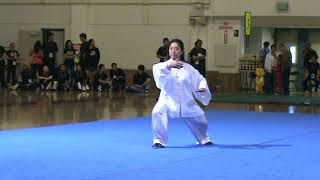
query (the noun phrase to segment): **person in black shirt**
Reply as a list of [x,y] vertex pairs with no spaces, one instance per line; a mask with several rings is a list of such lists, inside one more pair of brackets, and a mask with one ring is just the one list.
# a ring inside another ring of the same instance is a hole
[[80,47],[80,58],[79,62],[81,66],[82,70],[86,70],[87,66],[86,68],[86,63],[89,50],[89,44],[87,40],[87,35],[85,33],[81,33],[79,36],[82,43]]
[[304,68],[307,68],[310,63],[311,59],[314,56],[317,60],[318,58],[317,52],[313,49],[311,48],[311,44],[309,43],[307,43],[304,50],[303,49],[304,63]]
[[22,71],[21,74],[22,77],[21,90],[35,90],[37,86],[36,80],[36,76],[32,70],[30,66],[26,65],[25,66]]
[[80,64],[76,64],[76,71],[73,73],[72,78],[72,86],[74,90],[79,90],[86,91],[90,90],[89,86],[88,85],[88,77],[86,71],[85,71],[82,69]]
[[75,59],[76,54],[75,50],[74,50],[72,41],[71,40],[67,40],[65,43],[64,53],[64,57],[65,59],[64,64],[66,68],[66,72],[69,74],[73,74],[75,66],[74,57]]
[[[35,73],[32,70],[30,66],[25,64],[26,65],[23,65],[21,73],[22,81],[19,85],[19,88],[22,90],[35,90],[37,88],[36,77]],[[16,89],[18,87],[12,87]]]
[[44,65],[48,66],[50,72],[54,72],[56,65],[56,53],[58,52],[58,48],[56,42],[54,40],[54,33],[50,32],[49,31],[49,36],[48,41],[44,43],[44,48],[43,46],[44,54]]
[[16,74],[17,60],[18,60],[20,56],[18,52],[15,48],[15,43],[11,42],[13,43],[10,43],[10,48],[7,52],[6,54],[7,56],[7,82],[9,86],[14,86],[17,82],[16,78]]
[[143,65],[139,65],[138,68],[138,72],[134,75],[133,82],[134,85],[127,90],[128,92],[139,93],[149,93],[150,89],[150,86],[151,78],[145,71],[145,66]]
[[309,91],[311,93],[313,86],[315,89],[315,91],[316,93],[320,82],[320,70],[319,63],[317,63],[317,61],[316,56],[312,56],[310,64],[308,64],[306,71],[305,69],[304,84],[304,90],[305,92]]
[[169,39],[167,38],[163,38],[163,46],[161,46],[158,50],[156,54],[159,59],[160,62],[163,62],[169,59]]
[[107,71],[104,65],[100,63],[98,72],[95,76],[95,80],[94,87],[96,91],[100,92],[104,91],[108,91],[109,90],[111,86],[110,87],[110,82],[108,78]]
[[193,48],[189,54],[190,56],[190,63],[194,68],[198,70],[200,74],[204,77],[206,77],[206,49],[202,48],[202,40],[198,39],[195,43],[195,47]]
[[116,63],[112,63],[111,67],[113,68],[110,71],[110,79],[112,79],[112,90],[115,91],[120,91],[120,92],[126,88],[126,80],[124,71],[120,68],[118,68]]
[[59,68],[54,77],[54,81],[53,90],[57,90],[61,91],[68,90],[69,88],[69,76],[68,72],[67,72],[64,64],[60,64],[59,67]]
[[5,47],[0,46],[0,83],[2,88],[6,88],[5,79],[5,72],[6,66],[4,55],[5,57],[5,52],[6,52],[4,48]]
[[44,66],[42,71],[38,76],[39,85],[42,91],[43,90],[51,90],[52,87],[53,77],[48,67],[49,66]]
[[93,84],[94,78],[97,71],[97,69],[100,59],[100,53],[99,49],[95,46],[95,41],[92,39],[90,39],[89,42],[89,50],[88,55],[86,61],[86,69],[89,79],[89,83],[91,87]]

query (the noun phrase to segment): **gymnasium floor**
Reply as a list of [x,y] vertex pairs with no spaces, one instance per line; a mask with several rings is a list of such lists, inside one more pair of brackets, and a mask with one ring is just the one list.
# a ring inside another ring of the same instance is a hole
[[176,119],[169,119],[169,141],[168,148],[156,150],[151,148],[152,140],[150,114],[153,106],[156,102],[155,98],[151,96],[124,94],[116,94],[78,93],[74,92],[60,93],[46,92],[42,93],[28,92],[6,92],[0,93],[0,179],[7,180],[15,179],[64,180],[83,179],[87,180],[131,179],[232,179],[238,180],[259,179],[273,180],[278,179],[319,179],[320,151],[320,106],[297,106],[262,104],[243,104],[211,103],[206,110],[209,126],[208,133],[214,142],[216,146],[205,147],[197,146],[193,137],[182,120]]

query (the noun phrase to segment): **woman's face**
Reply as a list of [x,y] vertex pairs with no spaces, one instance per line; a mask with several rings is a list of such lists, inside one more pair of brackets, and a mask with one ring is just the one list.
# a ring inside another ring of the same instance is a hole
[[49,68],[46,66],[43,67],[43,72],[46,73],[50,72],[49,71]]
[[201,48],[202,46],[202,42],[200,41],[198,41],[195,46],[197,48]]
[[91,47],[95,47],[95,41],[92,41],[90,44]]
[[178,60],[182,54],[182,51],[179,45],[175,42],[171,43],[171,44],[169,48],[169,53],[170,57],[174,60]]
[[81,71],[81,66],[79,65],[77,65],[76,68],[77,71]]
[[60,71],[65,71],[65,66],[63,65],[60,66]]

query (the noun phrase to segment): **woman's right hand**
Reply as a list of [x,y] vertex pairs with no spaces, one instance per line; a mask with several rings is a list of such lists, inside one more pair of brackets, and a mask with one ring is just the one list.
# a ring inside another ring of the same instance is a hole
[[183,63],[181,61],[177,60],[173,60],[168,63],[169,67],[174,68],[178,68],[179,69],[183,68]]

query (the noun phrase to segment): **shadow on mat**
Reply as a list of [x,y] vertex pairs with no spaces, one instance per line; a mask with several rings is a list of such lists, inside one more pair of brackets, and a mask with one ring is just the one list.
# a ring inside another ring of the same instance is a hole
[[279,144],[275,145],[271,144],[240,144],[236,145],[226,144],[217,144],[208,146],[195,145],[177,146],[167,146],[166,148],[186,149],[187,148],[213,148],[230,149],[269,149],[275,147],[290,147],[293,145]]

